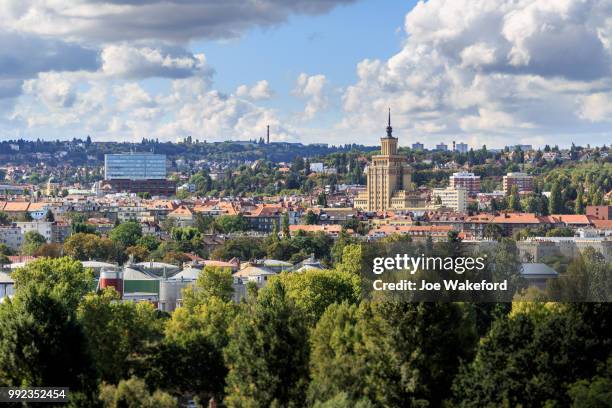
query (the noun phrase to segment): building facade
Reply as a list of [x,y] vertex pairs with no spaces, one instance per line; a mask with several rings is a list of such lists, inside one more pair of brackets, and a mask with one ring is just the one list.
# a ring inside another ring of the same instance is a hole
[[384,211],[394,209],[398,210],[410,208],[415,206],[412,182],[412,171],[406,162],[406,158],[397,152],[398,139],[393,137],[390,116],[390,112],[385,136],[381,138],[381,154],[373,156],[371,162],[366,168],[367,184],[366,191],[359,194],[354,202],[354,206],[369,212]]
[[601,206],[586,206],[586,215],[598,220],[612,220],[612,205],[605,205]]
[[170,196],[176,194],[176,183],[166,178],[167,174],[166,167],[166,156],[162,154],[144,153],[126,153],[122,154],[105,154],[105,179],[103,183],[113,191],[117,192],[148,193],[152,195]]
[[105,180],[123,179],[132,180],[143,180],[166,179],[166,156],[162,154],[144,153],[127,153],[123,154],[105,154]]
[[475,173],[465,172],[458,172],[453,174],[450,178],[450,186],[453,188],[462,187],[466,189],[469,195],[474,196],[480,192],[481,186],[481,181],[480,176],[473,175]]
[[525,173],[511,172],[512,173],[507,173],[507,175],[503,177],[503,189],[506,194],[510,194],[512,187],[516,185],[518,189],[518,192],[533,192],[533,177]]
[[435,150],[440,151],[448,151],[448,145],[442,142],[438,144],[437,144],[435,148]]
[[459,153],[467,153],[469,149],[469,146],[465,143],[457,143],[456,146],[455,151]]
[[434,203],[443,207],[449,208],[461,213],[467,212],[468,193],[466,188],[462,187],[447,187],[449,188],[432,189],[432,195]]

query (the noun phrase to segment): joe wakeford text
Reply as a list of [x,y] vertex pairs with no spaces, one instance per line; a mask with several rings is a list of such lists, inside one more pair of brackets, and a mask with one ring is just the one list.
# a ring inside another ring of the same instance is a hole
[[[398,254],[393,257],[380,257],[374,258],[372,272],[379,276],[385,272],[407,272],[413,275],[418,271],[428,271],[432,270],[452,272],[462,276],[465,272],[485,270],[486,255],[482,257],[432,257],[423,255],[415,257],[404,254]],[[463,278],[461,279],[444,279],[436,281],[402,279],[391,282],[386,282],[382,279],[376,279],[372,282],[374,291],[459,291],[463,292],[470,291],[505,291],[509,288],[507,280],[492,282],[485,279],[476,281]]]

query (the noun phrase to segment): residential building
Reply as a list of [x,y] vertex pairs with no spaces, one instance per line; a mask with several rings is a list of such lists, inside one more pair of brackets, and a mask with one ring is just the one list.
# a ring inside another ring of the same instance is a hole
[[467,172],[455,172],[449,179],[450,183],[450,187],[454,188],[461,187],[465,188],[470,196],[473,196],[479,193],[481,188],[481,178],[473,173]]
[[591,238],[573,237],[535,237],[517,242],[517,247],[520,258],[530,262],[538,262],[555,257],[563,256],[567,258],[572,259],[579,257],[587,248],[592,248],[601,253],[607,262],[612,262],[612,240],[606,238],[596,237]]
[[602,206],[586,206],[586,215],[592,218],[599,220],[612,220],[612,205],[606,205]]
[[167,217],[174,220],[179,227],[183,227],[192,226],[194,223],[194,217],[192,211],[184,205],[181,205],[173,211],[169,213]]
[[[342,225],[333,224],[331,225],[290,225],[289,227],[290,235],[292,236],[296,235],[299,231],[306,233],[313,233],[322,232],[334,238],[338,237],[342,230]],[[354,232],[350,229],[346,229],[347,233],[351,234]]]
[[435,148],[435,150],[440,151],[448,151],[448,145],[444,144],[446,143],[440,142],[442,143],[437,144]]
[[415,142],[417,143],[413,143],[411,147],[413,151],[414,150],[417,151],[421,150],[420,151],[424,150],[424,144],[423,144],[419,142]]
[[432,190],[432,201],[434,205],[448,208],[461,213],[467,212],[468,192],[465,187],[450,187],[446,188],[438,188]]
[[8,247],[13,250],[19,250],[23,243],[23,236],[20,228],[15,225],[11,225],[9,226],[0,226],[0,243],[4,244]]
[[244,218],[247,222],[250,230],[267,233],[271,233],[276,226],[277,231],[280,231],[283,214],[283,206],[276,204],[258,204],[252,211],[245,213]]
[[47,242],[52,242],[53,234],[52,222],[34,221],[32,222],[16,222],[15,225],[21,229],[22,234],[24,237],[27,232],[32,231],[37,232],[45,238]]
[[506,194],[510,194],[512,187],[516,185],[519,193],[522,192],[524,193],[533,191],[533,177],[525,173],[517,172],[511,172],[503,177],[503,189]]
[[456,144],[455,151],[459,153],[467,153],[469,149],[469,146],[465,143],[464,143],[461,142]]
[[309,167],[310,172],[319,173],[323,173],[325,168],[324,163],[318,162],[314,163],[310,163],[310,169]]
[[382,238],[396,234],[409,236],[418,241],[425,241],[428,237],[435,241],[442,241],[447,239],[449,232],[454,229],[450,226],[403,226],[383,225],[368,231],[368,238],[373,239]]

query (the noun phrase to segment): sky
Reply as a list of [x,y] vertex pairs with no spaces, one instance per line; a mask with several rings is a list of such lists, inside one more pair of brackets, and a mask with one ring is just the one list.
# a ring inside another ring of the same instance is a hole
[[66,139],[90,137],[96,141],[139,141],[144,137],[175,142],[187,136],[206,141],[245,140],[263,137],[270,124],[272,141],[339,144],[354,143],[373,145],[385,134],[387,108],[391,108],[394,133],[402,146],[419,141],[429,147],[454,141],[494,148],[520,143],[533,145],[612,144],[612,3],[608,0],[324,0],[47,0],[1,0],[0,5],[0,139]]

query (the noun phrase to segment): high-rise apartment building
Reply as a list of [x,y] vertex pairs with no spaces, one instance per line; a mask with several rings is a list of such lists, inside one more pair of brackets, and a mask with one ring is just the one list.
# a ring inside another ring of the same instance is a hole
[[462,187],[466,188],[468,195],[475,195],[479,193],[481,188],[481,178],[473,173],[467,172],[458,172],[453,174],[450,178],[450,184],[451,188]]
[[468,195],[466,187],[449,187],[447,188],[436,188],[432,190],[432,198],[433,204],[452,209],[455,211],[463,213],[467,212]]
[[510,193],[513,186],[517,185],[518,192],[529,192],[533,191],[533,177],[525,173],[517,172],[511,172],[503,177],[503,189],[506,194]]
[[459,153],[467,153],[469,148],[469,146],[465,143],[464,143],[461,142],[456,144],[455,151]]
[[446,145],[446,144],[442,142],[437,145],[436,144],[435,150],[440,151],[448,151],[448,145]]

